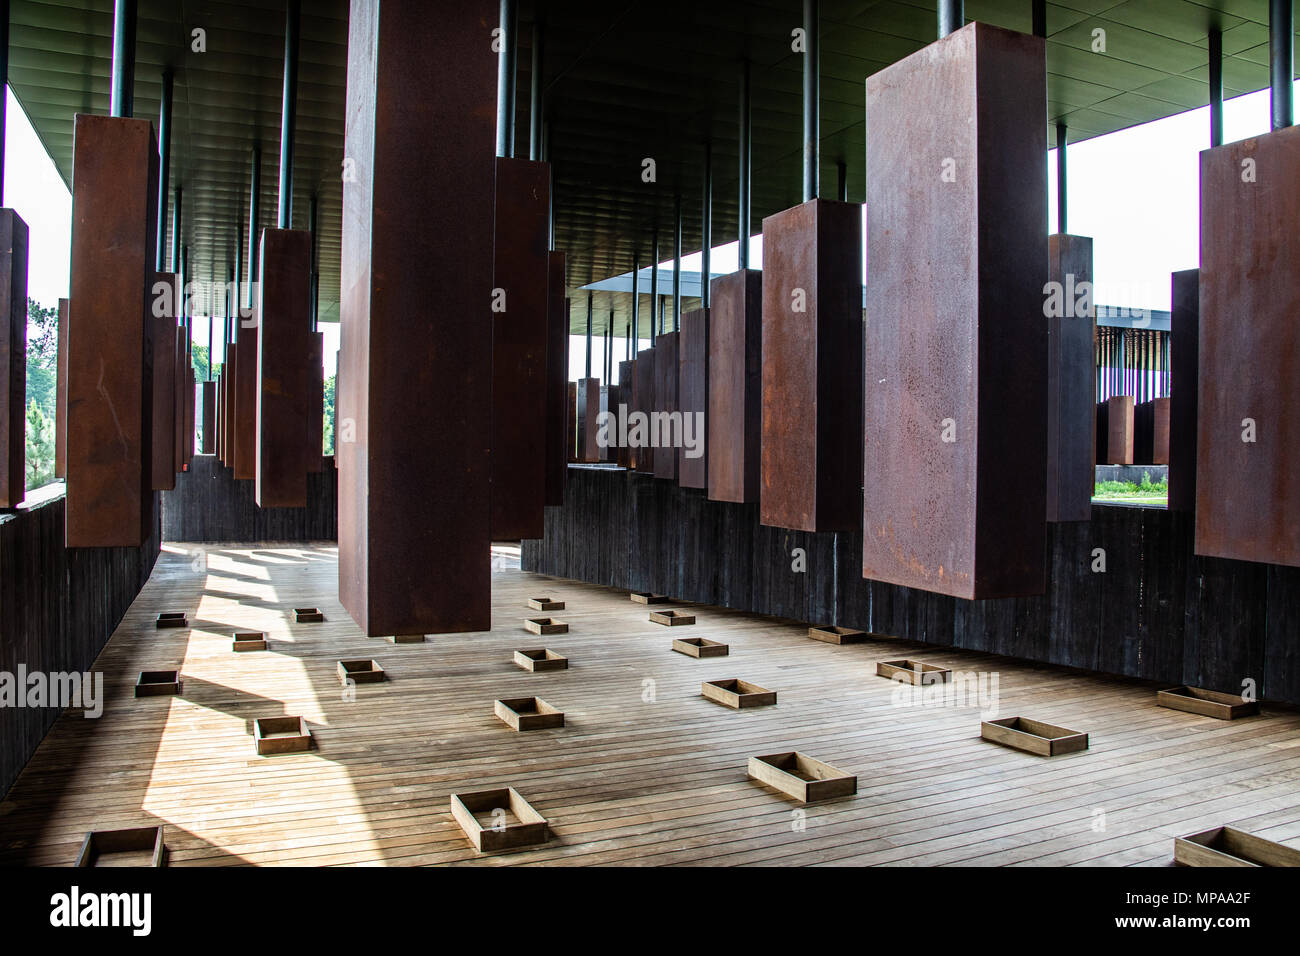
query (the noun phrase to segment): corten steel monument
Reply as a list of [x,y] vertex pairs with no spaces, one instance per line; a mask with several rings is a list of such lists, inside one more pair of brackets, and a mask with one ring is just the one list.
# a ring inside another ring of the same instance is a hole
[[368,635],[390,635],[483,630],[490,627],[490,484],[494,151],[497,57],[491,48],[498,4],[483,0],[444,6],[435,18],[424,0],[353,0],[349,25],[346,156],[355,163],[355,175],[343,184],[341,383],[339,399],[339,585],[341,602]]
[[27,271],[28,227],[12,209],[0,209],[0,303],[0,508],[16,507],[25,497],[26,422]]
[[708,497],[713,500],[741,503],[758,502],[760,484],[760,451],[762,412],[762,272],[748,268],[713,280],[710,316],[708,414]]
[[1095,299],[1081,291],[1093,283],[1092,238],[1066,234],[1048,236],[1049,261],[1048,278],[1059,294],[1045,319],[1048,331],[1047,521],[1051,522],[1086,521],[1091,517],[1091,501],[1095,485],[1095,400],[1096,390]]
[[1042,593],[1045,586],[1047,394],[1047,348],[1043,301],[1048,263],[1046,197],[1046,86],[1044,40],[974,22],[872,76],[866,82],[868,269],[865,343],[863,577],[970,599]]

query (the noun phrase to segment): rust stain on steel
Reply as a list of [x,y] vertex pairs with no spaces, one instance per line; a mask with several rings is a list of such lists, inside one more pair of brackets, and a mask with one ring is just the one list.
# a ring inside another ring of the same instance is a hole
[[311,233],[304,230],[264,229],[261,235],[258,298],[259,330],[256,402],[255,499],[260,507],[307,507],[308,395],[312,380],[309,366],[312,358],[310,316]]
[[1106,401],[1107,445],[1106,464],[1125,465],[1134,463],[1134,404],[1132,396],[1112,396]]
[[[690,427],[696,442],[693,452],[699,456],[691,458],[685,445],[678,452],[679,485],[687,488],[708,489],[709,330],[709,309],[700,309],[682,313],[679,343],[679,362],[678,395],[684,428]],[[696,421],[703,425],[703,431],[696,427]]]
[[1169,463],[1170,422],[1170,399],[1166,397],[1158,397],[1152,400],[1153,410],[1153,440],[1152,463],[1165,465]]
[[1062,314],[1047,317],[1048,366],[1047,515],[1048,522],[1086,521],[1091,519],[1091,501],[1095,484],[1095,309],[1090,296],[1082,315],[1076,306],[1083,283],[1092,283],[1092,238],[1059,234],[1048,236],[1049,263],[1048,279],[1062,288]]
[[217,383],[213,380],[206,380],[201,383],[202,391],[201,454],[212,455],[214,446],[216,421],[215,412]]
[[26,409],[27,266],[28,226],[12,209],[0,209],[0,508],[17,507],[25,497]]
[[346,156],[356,162],[357,179],[343,183],[341,306],[344,415],[353,420],[352,439],[339,444],[339,578],[341,602],[368,636],[488,630],[491,624],[490,507],[492,376],[492,301],[496,58],[484,43],[500,11],[492,0],[447,4],[432,18],[427,4],[408,0],[352,0],[349,19]]
[[232,342],[228,350],[227,365],[223,370],[226,393],[226,421],[223,435],[224,453],[223,464],[234,471],[237,423],[236,402],[239,378],[238,366],[241,351],[237,342]]
[[762,407],[760,521],[765,525],[804,531],[852,531],[861,527],[862,379],[861,205],[816,199],[763,219],[764,267],[762,274]]
[[152,438],[153,326],[148,292],[154,275],[157,196],[157,146],[150,121],[78,114],[74,121],[73,198],[69,312],[66,542],[69,547],[140,546],[153,530]]
[[[635,360],[626,360],[618,363],[618,373],[620,385],[618,386],[617,401],[612,403],[614,412],[618,412],[620,404],[624,406],[622,413],[624,421],[635,408]],[[618,447],[617,464],[621,467],[630,469],[634,467],[634,457],[636,452],[626,440],[626,435],[620,435],[622,440]]]
[[[676,481],[678,476],[678,456],[677,447],[682,439],[680,429],[676,423],[680,423],[678,388],[679,364],[679,332],[662,333],[656,338],[654,388],[655,402],[652,410],[658,414],[652,417],[651,431],[659,434],[653,439],[659,442],[654,455],[654,474],[656,478]],[[653,424],[656,417],[661,424],[656,428]]]
[[577,382],[566,382],[566,464],[578,461],[577,446]]
[[870,76],[866,84],[867,178],[868,272],[864,354],[863,577],[969,599],[1043,593],[1046,573],[1047,339],[1043,292],[1048,273],[1044,40],[975,23]]
[[320,332],[309,332],[309,386],[306,397],[307,435],[306,464],[309,472],[321,472],[324,468],[323,435],[324,429],[323,415],[324,405],[324,381],[323,358],[324,334]]
[[496,158],[494,264],[493,288],[505,292],[505,311],[493,313],[493,377],[491,533],[495,541],[542,537],[546,484],[547,368],[548,330],[550,164],[510,158]]
[[601,392],[600,381],[595,378],[582,378],[577,381],[575,401],[577,448],[577,461],[591,463],[599,462],[601,450],[597,442]]
[[568,346],[569,338],[565,256],[563,252],[551,251],[548,257],[546,394],[546,445],[545,504],[551,506],[563,506],[568,456],[565,450],[565,442],[568,434],[565,419],[567,403]]
[[712,500],[751,504],[759,500],[761,465],[760,456],[762,417],[762,272],[750,269],[712,280],[711,291],[708,379],[708,497]]
[[236,379],[234,404],[235,424],[232,437],[234,447],[233,476],[241,480],[255,479],[256,435],[257,374],[259,328],[255,318],[251,324],[240,327],[237,348]]
[[[646,416],[647,422],[642,430],[641,445],[634,451],[634,468],[638,473],[655,474],[655,450],[650,444],[648,417],[655,407],[656,359],[656,348],[643,349],[637,353],[635,372],[635,392],[636,410]],[[630,425],[629,434],[633,433]]]
[[154,490],[171,490],[175,488],[175,445],[179,430],[176,423],[177,401],[177,337],[180,331],[177,322],[177,305],[180,301],[179,276],[173,273],[155,273],[150,292],[151,315],[154,326],[154,371],[152,396],[152,452],[151,456],[152,486]]
[[1199,325],[1199,269],[1172,273],[1171,293],[1170,374],[1170,424],[1168,489],[1168,508],[1177,511],[1193,511],[1195,506],[1197,418],[1199,362],[1198,353]]
[[1201,196],[1199,306],[1199,353],[1200,387],[1198,395],[1195,553],[1202,555],[1300,567],[1300,394],[1295,385],[1300,344],[1300,188],[1300,127],[1291,127],[1201,152]]

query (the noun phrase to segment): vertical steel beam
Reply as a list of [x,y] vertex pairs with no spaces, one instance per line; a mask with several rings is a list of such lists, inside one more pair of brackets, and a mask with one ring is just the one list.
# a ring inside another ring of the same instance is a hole
[[838,201],[847,202],[847,163],[842,160],[837,163],[837,184],[836,197]]
[[517,61],[518,52],[516,38],[518,17],[517,0],[500,0],[498,79],[496,156],[511,158],[515,152]]
[[1096,398],[1094,338],[1096,309],[1091,305],[1079,315],[1076,305],[1076,290],[1093,279],[1093,242],[1091,238],[1057,234],[1048,239],[1049,262],[1048,279],[1064,288],[1069,308],[1047,318],[1047,489],[1047,522],[1087,521],[1091,516],[1091,501],[1095,484],[1095,448]]
[[707,309],[710,305],[711,266],[712,186],[712,148],[711,141],[706,141],[704,149],[704,158],[701,233],[701,307]]
[[1223,144],[1223,72],[1222,33],[1217,27],[1209,30],[1208,39],[1209,98],[1211,129],[1210,144],[1212,148]]
[[1068,198],[1067,194],[1068,176],[1067,160],[1068,142],[1068,131],[1066,123],[1057,121],[1056,126],[1057,150],[1057,192],[1058,214],[1058,234],[1068,234]]
[[[0,4],[0,83],[7,82],[9,57],[9,35],[10,21],[9,0],[3,0]],[[4,156],[5,138],[6,106],[7,97],[0,97],[0,157]],[[4,178],[3,163],[0,159],[0,196],[3,196],[3,184]]]
[[1046,7],[1046,0],[1032,0],[1032,32],[1034,36],[1046,38],[1047,34]]
[[742,62],[740,80],[738,154],[739,158],[738,187],[738,270],[743,271],[749,268],[749,242],[751,231],[751,92],[749,59]]
[[16,508],[25,498],[26,426],[26,357],[27,343],[28,227],[12,208],[0,209],[0,508]]
[[760,495],[760,454],[762,415],[762,274],[757,270],[741,270],[719,278],[709,317],[708,400],[706,423],[708,434],[708,499],[742,503],[758,502]]
[[565,443],[569,433],[566,422],[569,352],[569,318],[566,291],[565,254],[551,250],[548,254],[547,309],[546,410],[544,504],[551,506],[563,505],[567,463],[572,451],[572,441],[566,452]]
[[279,180],[277,214],[277,227],[281,230],[292,229],[294,145],[295,138],[300,9],[300,0],[286,0],[286,10],[280,152]]
[[585,378],[590,379],[592,368],[592,342],[593,320],[593,293],[588,290],[585,344],[586,353],[585,356]]
[[542,156],[542,144],[544,104],[543,82],[544,64],[544,37],[545,29],[538,10],[535,16],[532,28],[532,54],[530,74],[530,125],[529,160],[540,161]]
[[964,5],[963,0],[937,0],[937,30],[938,38],[943,38],[960,29],[964,26]]
[[133,117],[133,99],[137,14],[137,0],[115,0],[113,23],[112,56],[110,83],[110,117]]
[[1293,94],[1294,68],[1294,15],[1293,0],[1270,0],[1269,12],[1271,109],[1272,129],[1276,130],[1291,126],[1294,122]]
[[[174,189],[174,194],[172,212],[172,231],[170,257],[170,272],[180,275],[181,267],[181,234],[183,203],[183,188],[178,184]],[[157,242],[161,247],[162,237],[160,233]],[[161,209],[165,204],[160,200],[159,205]]]
[[660,321],[659,314],[658,274],[659,254],[658,227],[657,223],[653,230],[652,239],[651,294],[650,338],[651,348],[653,348],[657,336],[661,330],[658,326]]
[[675,196],[674,211],[674,265],[672,287],[673,309],[673,332],[679,331],[681,318],[681,270],[682,248],[682,214],[680,192]]
[[69,300],[61,297],[58,301],[58,328],[57,351],[55,468],[54,473],[56,478],[66,478],[67,434],[68,317],[69,309]]
[[[632,337],[639,338],[640,324],[640,304],[639,271],[640,267],[639,252],[634,253],[632,276],[631,327],[634,331]],[[631,360],[631,354],[627,357]]]
[[1173,272],[1171,279],[1170,391],[1169,489],[1168,506],[1171,511],[1193,511],[1195,507],[1197,471],[1197,421],[1199,398],[1199,357],[1200,269]]
[[[171,146],[170,139],[171,134],[173,91],[174,82],[172,69],[168,68],[162,72],[158,129],[159,151],[159,173],[157,231],[156,245],[157,249],[155,271],[163,272],[166,247],[167,207],[167,198],[169,194],[169,173]],[[3,121],[3,107],[0,105],[0,122]]]
[[258,247],[260,184],[260,170],[261,152],[260,145],[253,145],[251,152],[251,175],[247,253],[247,265],[249,276],[249,296],[247,304],[251,310],[255,302],[252,284],[257,282],[259,277]]
[[820,104],[819,9],[818,0],[804,0],[803,9],[805,44],[803,71],[803,200],[807,202],[819,196],[820,148]]
[[319,243],[318,230],[318,198],[317,193],[313,191],[310,198],[309,209],[309,220],[308,229],[311,235],[310,274],[310,328],[314,333],[318,327],[318,310],[319,300],[318,283],[319,279],[318,270]]

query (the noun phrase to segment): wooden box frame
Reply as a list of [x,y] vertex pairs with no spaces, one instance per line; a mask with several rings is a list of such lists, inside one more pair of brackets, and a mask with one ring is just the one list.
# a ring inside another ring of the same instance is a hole
[[1088,734],[1075,731],[1023,717],[1016,716],[981,722],[981,736],[985,739],[1009,747],[1041,756],[1050,757],[1088,750]]
[[[548,821],[531,806],[514,787],[450,795],[450,813],[478,852],[485,853],[541,844],[551,839]],[[507,825],[501,831],[483,827],[477,818],[477,813],[508,807],[520,823]]]
[[917,660],[909,659],[894,660],[877,662],[877,675],[883,677],[917,686],[925,686],[952,681],[951,669]]
[[513,655],[514,663],[522,669],[532,672],[544,672],[568,669],[568,658],[546,648],[516,650]]
[[281,716],[255,719],[254,724],[254,735],[257,754],[262,756],[305,752],[310,750],[312,745],[312,734],[304,718],[297,716]]
[[1246,701],[1239,694],[1230,694],[1182,685],[1157,692],[1157,702],[1159,706],[1224,720],[1230,720],[1259,714],[1259,701]]
[[303,608],[295,608],[294,611],[296,623],[317,623],[325,620],[323,613],[317,607],[307,607]]
[[426,634],[402,634],[400,635],[388,635],[384,638],[390,643],[397,644],[424,644],[426,639]]
[[736,709],[743,709],[762,706],[775,705],[777,701],[777,693],[768,689],[741,679],[718,679],[702,682],[700,695],[714,702]]
[[646,605],[667,603],[669,600],[668,596],[651,592],[630,592],[630,599],[632,602]]
[[346,686],[349,680],[357,684],[383,682],[386,678],[386,672],[376,661],[369,659],[347,659],[337,661],[337,673],[341,684]]
[[243,652],[262,651],[267,649],[267,643],[264,632],[247,631],[249,632],[235,632],[233,636],[232,647],[233,652]]
[[145,697],[177,695],[181,694],[183,685],[179,670],[174,670],[141,671],[134,687],[134,696],[138,698]]
[[524,621],[525,630],[538,635],[562,634],[568,632],[568,623],[549,617],[542,618],[529,618]]
[[528,598],[528,608],[540,611],[555,611],[564,610],[566,606],[564,601],[559,601],[544,597],[538,598]]
[[1230,827],[1223,826],[1175,839],[1174,857],[1177,864],[1192,867],[1300,867],[1300,850]]
[[696,658],[706,658],[729,656],[729,645],[704,638],[683,638],[673,640],[672,650],[682,654]]
[[565,726],[564,712],[538,697],[501,698],[493,702],[495,716],[516,731],[526,731],[557,728]]
[[695,624],[695,616],[680,610],[671,609],[662,611],[651,611],[648,618],[652,622],[667,626],[682,626]]
[[188,620],[185,612],[165,612],[157,615],[155,622],[156,629],[183,628],[188,626]]
[[806,803],[855,794],[857,790],[857,777],[797,751],[750,757],[748,767],[749,777],[778,790],[801,802]]
[[808,631],[808,638],[831,644],[838,645],[854,644],[864,642],[868,639],[867,632],[851,628],[833,625],[809,626]]
[[87,832],[75,862],[74,867],[93,867],[100,856],[115,853],[145,851],[152,851],[151,867],[162,867],[167,865],[168,850],[165,844],[165,831],[163,826],[146,827],[96,831]]

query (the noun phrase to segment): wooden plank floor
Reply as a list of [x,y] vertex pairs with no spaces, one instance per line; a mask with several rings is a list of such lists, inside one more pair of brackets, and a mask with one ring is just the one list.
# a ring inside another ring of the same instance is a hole
[[[167,546],[152,577],[99,658],[108,702],[100,719],[65,712],[0,807],[0,864],[69,864],[87,830],[164,823],[173,865],[291,864],[980,865],[1168,865],[1174,836],[1227,823],[1300,848],[1300,714],[1266,708],[1262,717],[1224,722],[1156,707],[1153,687],[893,640],[837,648],[807,639],[805,626],[696,606],[696,626],[665,628],[621,592],[521,572],[507,550],[494,556],[494,627],[492,632],[435,637],[415,646],[364,638],[336,600],[336,547]],[[1090,751],[1048,760],[980,741],[978,705],[903,707],[894,701],[898,685],[874,675],[874,662],[904,656],[998,677],[999,716],[1024,715],[1091,734]],[[448,794],[514,785],[552,824],[556,839],[543,848],[479,857],[449,816]],[[859,776],[858,795],[804,808],[746,778],[748,756],[797,749]],[[318,746],[308,754],[258,758],[250,735],[254,718],[286,714],[305,716]],[[493,716],[494,698],[538,695],[566,712],[565,728],[516,734]],[[701,680],[740,677],[779,692],[776,706],[735,712],[699,697]],[[522,630],[530,595],[565,600],[569,634],[539,638]],[[135,700],[131,688],[140,670],[175,669],[183,671],[184,696]],[[379,660],[391,679],[344,693],[334,672],[337,659]],[[531,675],[512,665],[513,649],[548,646],[570,657],[569,671]],[[669,651],[673,637],[711,637],[732,645],[727,658],[698,661]],[[232,653],[232,631],[264,630],[272,644],[266,653]],[[189,613],[189,630],[155,630],[152,618],[171,609]],[[325,623],[296,625],[291,608],[321,606]]]

